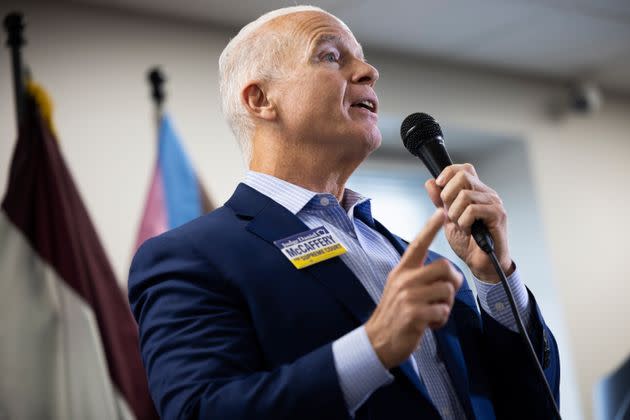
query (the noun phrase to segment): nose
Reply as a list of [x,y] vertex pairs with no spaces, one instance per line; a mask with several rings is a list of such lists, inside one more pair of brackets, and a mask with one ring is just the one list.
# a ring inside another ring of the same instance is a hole
[[379,72],[375,67],[364,61],[356,58],[357,67],[353,73],[352,82],[360,84],[367,84],[373,87],[379,77]]

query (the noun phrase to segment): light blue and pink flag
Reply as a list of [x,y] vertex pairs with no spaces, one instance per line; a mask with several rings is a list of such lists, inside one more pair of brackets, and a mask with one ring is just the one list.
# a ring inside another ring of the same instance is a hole
[[160,119],[158,139],[158,154],[144,211],[136,243],[136,249],[146,240],[183,224],[212,210],[212,205],[190,162],[181,143],[176,135],[168,116],[164,115]]

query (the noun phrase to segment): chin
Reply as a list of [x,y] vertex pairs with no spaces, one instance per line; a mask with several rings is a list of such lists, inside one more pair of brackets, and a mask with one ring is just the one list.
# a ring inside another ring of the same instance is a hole
[[380,147],[382,140],[382,135],[380,131],[376,126],[373,129],[366,133],[364,133],[363,141],[366,146],[368,150],[368,154]]
[[[364,159],[381,145],[382,139],[382,135],[379,129],[376,125],[362,125],[358,127],[356,126],[351,130],[338,131],[325,136],[320,136],[318,141],[322,144],[330,142],[332,146],[340,153],[353,159],[360,157]],[[323,138],[330,140],[322,142]]]
[[362,133],[362,135],[354,138],[352,149],[348,154],[353,156],[351,159],[355,161],[358,160],[363,161],[373,152],[379,147],[380,147],[382,138],[380,132],[374,133],[373,132],[367,133]]

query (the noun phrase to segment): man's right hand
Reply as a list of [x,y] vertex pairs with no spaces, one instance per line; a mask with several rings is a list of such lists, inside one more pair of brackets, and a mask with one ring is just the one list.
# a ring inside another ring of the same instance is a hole
[[400,365],[418,346],[427,327],[438,328],[446,324],[454,301],[454,297],[464,278],[447,260],[443,259],[424,265],[429,246],[445,221],[445,215],[443,209],[438,209],[429,220],[423,229],[409,246],[398,264],[389,274],[381,299],[374,312],[365,325],[367,335],[378,357],[387,369]]

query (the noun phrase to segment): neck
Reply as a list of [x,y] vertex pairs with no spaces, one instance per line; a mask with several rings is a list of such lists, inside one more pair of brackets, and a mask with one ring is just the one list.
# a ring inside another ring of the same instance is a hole
[[347,180],[363,159],[353,159],[343,158],[342,154],[333,152],[327,152],[326,147],[319,146],[319,150],[314,150],[303,143],[299,146],[293,145],[286,147],[286,143],[275,141],[261,141],[257,138],[253,143],[253,150],[252,159],[249,166],[250,170],[270,175],[315,192],[333,194],[341,203]]

